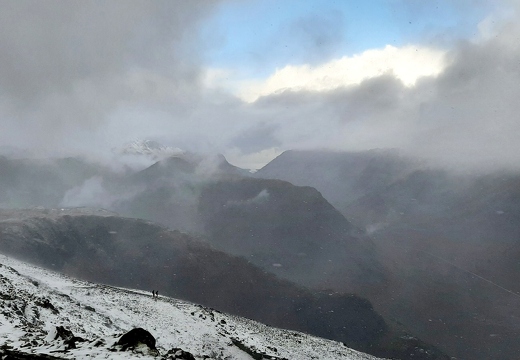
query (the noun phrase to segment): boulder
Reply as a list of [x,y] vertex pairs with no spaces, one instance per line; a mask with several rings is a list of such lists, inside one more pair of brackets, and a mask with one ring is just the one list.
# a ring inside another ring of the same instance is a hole
[[156,340],[152,334],[146,330],[141,328],[134,328],[125,334],[118,340],[117,345],[123,346],[122,347],[123,352],[129,348],[134,348],[141,344],[147,345],[149,349],[154,350],[156,349],[155,344],[156,344]]
[[56,329],[56,334],[54,338],[54,340],[62,339],[64,341],[65,349],[67,350],[76,348],[76,342],[82,342],[86,341],[85,339],[74,335],[71,331],[62,326],[57,326]]
[[195,357],[190,353],[179,348],[172,348],[167,352],[163,358],[163,359],[168,360],[195,360]]

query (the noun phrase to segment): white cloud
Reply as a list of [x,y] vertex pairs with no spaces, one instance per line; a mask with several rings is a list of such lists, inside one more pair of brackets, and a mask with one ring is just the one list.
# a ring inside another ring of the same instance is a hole
[[[281,69],[277,69],[274,74],[263,80],[249,80],[238,82],[238,86],[234,86],[226,77],[227,87],[238,88],[236,95],[248,102],[254,102],[258,97],[279,93],[286,90],[328,91],[340,87],[358,84],[367,79],[387,74],[392,74],[407,86],[413,86],[418,78],[426,76],[436,76],[446,67],[445,52],[441,50],[422,46],[407,46],[398,48],[390,45],[380,49],[373,49],[351,56],[345,56],[314,67],[309,65],[288,65]],[[212,77],[213,83],[218,82],[218,78]]]
[[257,195],[252,198],[251,198],[244,200],[230,200],[225,204],[228,206],[236,206],[253,205],[257,205],[265,202],[269,200],[270,195],[267,189],[262,189]]
[[95,207],[100,206],[105,207],[109,207],[115,199],[113,197],[103,186],[103,178],[96,176],[86,180],[81,186],[75,187],[66,192],[60,206],[70,207],[85,206],[91,206]]

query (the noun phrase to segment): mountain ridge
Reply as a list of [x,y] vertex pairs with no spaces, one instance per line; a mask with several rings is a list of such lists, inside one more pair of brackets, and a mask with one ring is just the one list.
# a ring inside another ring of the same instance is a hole
[[[475,359],[518,358],[520,349],[515,339],[520,335],[519,268],[520,175],[518,171],[468,172],[444,168],[402,157],[397,152],[380,150],[353,153],[328,151],[290,151],[281,155],[254,175],[261,177],[274,177],[302,185],[313,186],[350,221],[368,234],[375,244],[378,259],[385,267],[389,286],[368,296],[376,308],[388,318],[395,318],[411,328],[422,338],[438,345],[452,356]],[[467,341],[459,342],[461,336]]]

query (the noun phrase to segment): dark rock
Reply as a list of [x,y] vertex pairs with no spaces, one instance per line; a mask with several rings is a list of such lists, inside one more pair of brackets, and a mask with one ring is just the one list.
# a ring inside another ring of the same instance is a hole
[[96,347],[98,347],[106,345],[106,342],[102,339],[98,339],[94,342],[93,346]]
[[50,301],[50,300],[46,298],[41,298],[43,299],[39,299],[34,303],[38,306],[43,308],[50,309],[53,313],[54,314],[58,314],[59,312]]
[[25,353],[21,351],[8,349],[3,346],[0,350],[0,358],[4,360],[34,360],[38,359],[45,360],[58,360],[62,358],[60,358],[45,354],[41,354]]
[[123,352],[129,348],[133,348],[141,343],[147,345],[150,349],[155,350],[156,340],[151,333],[144,329],[140,328],[134,328],[122,336],[117,343],[117,345],[121,345]]
[[[251,347],[245,344],[241,341],[235,338],[231,338],[232,343],[241,350],[250,355],[253,359],[258,360],[268,359],[273,360],[288,360],[285,358],[281,358],[273,355],[269,355],[263,352],[257,350],[253,347]],[[296,334],[294,335],[298,335],[300,334]]]
[[195,357],[190,353],[183,350],[179,348],[172,348],[167,352],[163,358],[163,359],[168,360],[195,360]]
[[0,300],[14,300],[16,298],[13,294],[9,293],[5,293],[4,292],[0,293]]
[[57,326],[56,329],[56,334],[54,340],[60,339],[65,340],[67,340],[73,337],[74,337],[74,335],[71,331],[67,329],[62,326]]
[[86,341],[86,340],[80,337],[74,335],[71,331],[67,329],[62,326],[57,326],[56,329],[57,331],[54,340],[60,339],[64,340],[64,343],[66,347],[66,350],[71,349],[75,349],[76,347],[76,342],[81,342]]

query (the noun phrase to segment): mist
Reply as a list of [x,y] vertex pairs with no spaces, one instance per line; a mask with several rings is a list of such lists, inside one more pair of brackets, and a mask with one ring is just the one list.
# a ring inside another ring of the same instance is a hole
[[[0,71],[0,141],[6,151],[15,148],[26,155],[35,157],[83,155],[110,163],[113,157],[112,149],[137,138],[153,139],[167,145],[198,153],[212,154],[223,153],[232,163],[245,168],[259,168],[287,149],[323,149],[355,151],[377,148],[397,148],[407,155],[428,159],[436,164],[453,168],[478,169],[517,168],[519,163],[516,136],[520,129],[517,122],[520,72],[520,47],[516,39],[520,32],[515,13],[509,11],[508,16],[492,14],[481,22],[477,33],[471,38],[445,42],[432,35],[418,37],[416,47],[426,46],[443,54],[442,69],[434,75],[418,77],[413,85],[404,82],[391,66],[357,83],[316,90],[291,87],[266,94],[251,102],[242,101],[240,82],[234,88],[224,81],[207,83],[207,76],[213,70],[206,62],[206,50],[217,46],[201,30],[201,24],[215,13],[219,2],[158,1],[152,4],[139,1],[115,1],[110,3],[73,1],[69,2],[3,1],[0,22],[0,59],[4,65]],[[312,24],[335,22],[333,15],[328,18],[303,18],[286,29],[285,37],[294,36],[295,46],[323,53],[310,55],[305,60],[316,66],[332,59],[342,38],[339,27],[312,29]],[[316,46],[322,38],[324,46]]]
[[[152,4],[141,1],[88,2],[76,1],[69,2],[56,0],[43,3],[35,1],[2,1],[2,13],[0,17],[0,43],[2,67],[0,71],[0,110],[2,126],[1,141],[3,145],[27,149],[40,156],[59,156],[86,153],[109,156],[111,148],[131,140],[143,130],[144,124],[139,126],[129,114],[171,112],[177,114],[177,121],[196,104],[199,94],[200,60],[196,28],[198,21],[211,12],[217,2],[158,1]],[[161,126],[160,120],[151,118],[152,127]],[[124,130],[136,126],[130,133]]]

